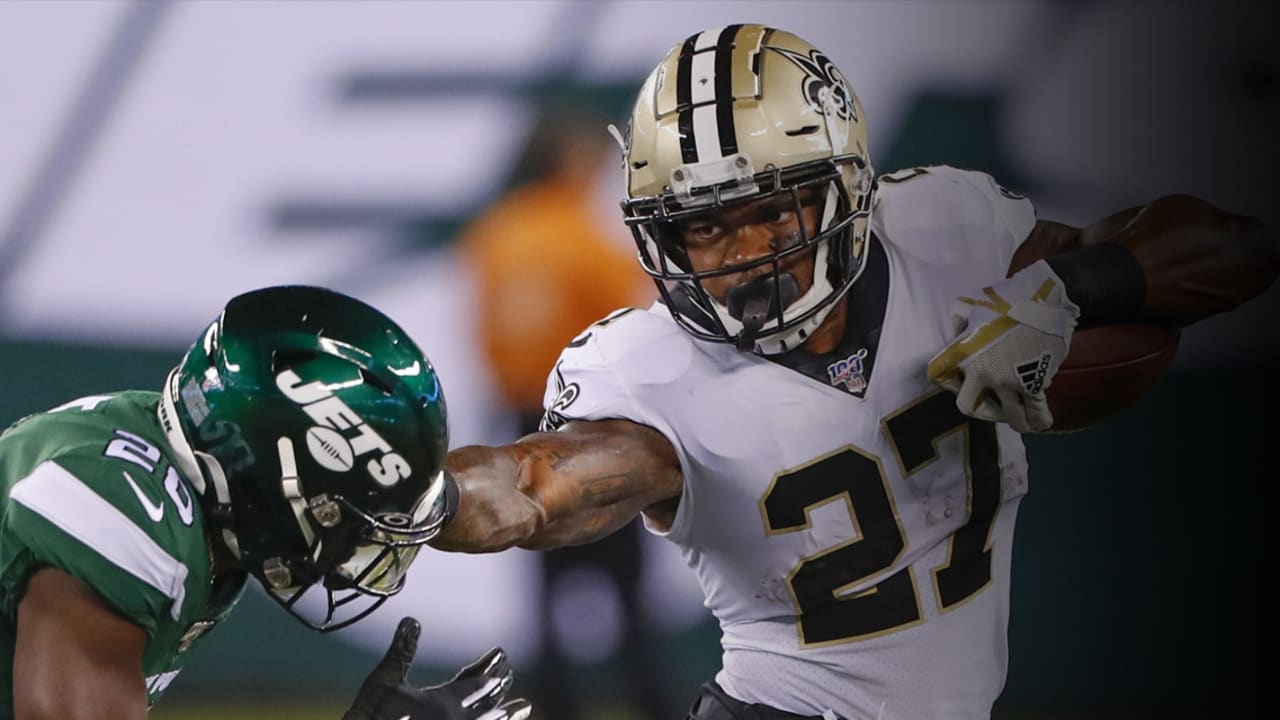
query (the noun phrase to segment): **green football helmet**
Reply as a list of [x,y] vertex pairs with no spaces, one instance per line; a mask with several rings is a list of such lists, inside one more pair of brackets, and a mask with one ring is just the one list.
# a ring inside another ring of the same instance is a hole
[[[260,289],[233,298],[169,375],[159,412],[161,423],[202,500],[212,530],[273,598],[305,624],[322,631],[335,630],[361,619],[404,586],[405,573],[420,548],[440,530],[456,505],[456,490],[443,472],[448,443],[445,399],[435,370],[418,347],[398,325],[374,308],[336,292],[304,285]],[[306,608],[298,602],[313,588],[323,588],[324,609]]]

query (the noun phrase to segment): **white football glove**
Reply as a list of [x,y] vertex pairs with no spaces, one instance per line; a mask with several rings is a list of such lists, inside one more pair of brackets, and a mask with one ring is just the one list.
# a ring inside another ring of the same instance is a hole
[[1081,311],[1066,295],[1061,281],[1043,259],[984,290],[982,299],[962,297],[952,303],[951,312],[956,338],[931,359],[926,370],[929,379],[956,393],[958,410],[970,417],[1007,424],[1019,432],[1047,431],[1054,422],[1044,393],[1068,353],[1072,333]]

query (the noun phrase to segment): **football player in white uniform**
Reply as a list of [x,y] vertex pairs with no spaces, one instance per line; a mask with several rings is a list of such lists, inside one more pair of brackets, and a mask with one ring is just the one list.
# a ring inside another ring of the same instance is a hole
[[[1053,421],[1043,395],[1078,326],[1142,319],[1180,326],[1234,307],[1271,284],[1280,264],[1275,242],[1254,219],[1226,214],[1191,196],[1165,197],[1081,229],[1037,219],[1030,202],[981,173],[941,166],[874,175],[860,103],[828,56],[789,32],[745,23],[699,32],[673,48],[641,87],[623,144],[628,197],[623,206],[645,270],[655,278],[663,299],[648,310],[620,310],[588,329],[566,348],[549,379],[543,430],[506,447],[469,446],[451,451],[445,465],[461,492],[457,516],[431,544],[446,550],[478,552],[584,543],[608,534],[642,512],[648,527],[681,547],[722,630],[723,668],[697,699],[689,718],[987,719],[1006,678],[1011,543],[1019,500],[1028,488],[1021,432],[1045,430]],[[1039,382],[1024,384],[1015,368],[1032,358],[1043,372]]]

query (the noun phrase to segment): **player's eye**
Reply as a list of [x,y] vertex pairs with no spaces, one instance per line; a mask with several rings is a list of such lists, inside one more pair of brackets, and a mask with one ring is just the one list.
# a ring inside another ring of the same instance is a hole
[[762,218],[764,222],[772,225],[776,225],[789,223],[795,218],[795,212],[793,208],[789,206],[779,206],[764,210]]
[[723,228],[718,225],[704,222],[687,225],[681,230],[688,246],[694,248],[705,247],[714,243],[723,235]]

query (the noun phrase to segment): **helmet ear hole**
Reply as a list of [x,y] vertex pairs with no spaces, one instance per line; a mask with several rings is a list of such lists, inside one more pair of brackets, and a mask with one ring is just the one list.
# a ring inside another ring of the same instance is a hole
[[272,352],[272,365],[271,369],[274,374],[299,367],[318,355],[313,351],[299,350],[277,349]]
[[394,394],[394,388],[379,375],[367,369],[362,367],[359,372],[363,382],[377,388],[385,395],[390,396]]

